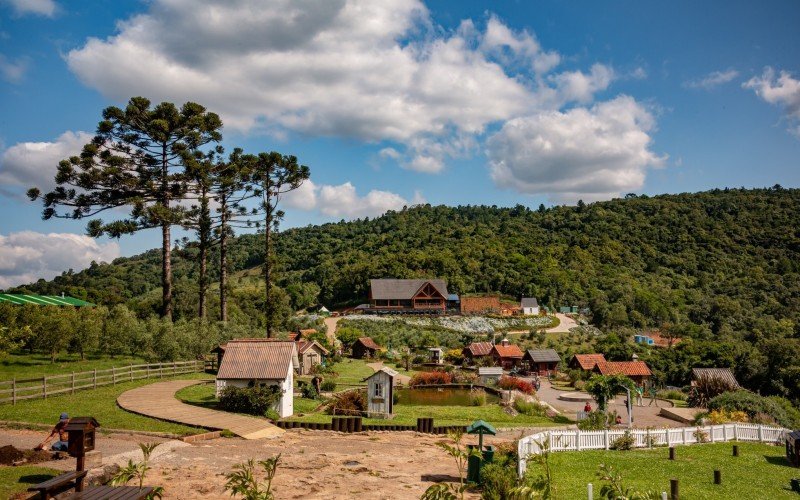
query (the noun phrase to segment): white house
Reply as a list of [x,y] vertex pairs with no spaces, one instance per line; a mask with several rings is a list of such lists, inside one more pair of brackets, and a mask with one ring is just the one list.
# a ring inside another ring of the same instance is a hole
[[373,374],[363,380],[367,382],[367,408],[368,417],[373,418],[391,418],[393,415],[394,378],[399,373],[387,367],[382,367]]
[[524,315],[539,315],[540,311],[537,299],[532,297],[523,297],[521,300],[521,305],[522,311]]
[[216,392],[218,397],[226,386],[247,387],[270,385],[279,386],[282,392],[281,397],[274,408],[281,418],[293,415],[293,379],[295,370],[299,367],[298,355],[295,343],[290,341],[274,341],[267,339],[235,339],[226,344],[216,379]]

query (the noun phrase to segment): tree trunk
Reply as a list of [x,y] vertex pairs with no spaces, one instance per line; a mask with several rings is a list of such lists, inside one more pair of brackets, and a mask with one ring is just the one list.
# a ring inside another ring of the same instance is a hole
[[272,302],[271,286],[272,284],[272,263],[271,259],[272,255],[271,250],[272,213],[273,209],[269,193],[267,189],[267,200],[265,209],[266,213],[265,223],[265,270],[266,292],[265,298],[266,326],[267,339],[272,337],[274,314],[274,308]]
[[227,322],[227,270],[227,230],[227,200],[222,198],[220,230],[220,285],[220,321]]
[[207,244],[203,244],[201,243],[199,259],[200,259],[199,282],[199,298],[198,315],[200,319],[205,319],[207,315],[206,308],[206,297],[208,285],[207,280],[207,252],[208,254]]
[[200,262],[199,277],[199,294],[198,317],[204,320],[207,316],[207,295],[208,287],[207,262],[211,236],[211,224],[209,210],[209,206],[206,187],[204,185],[201,189],[201,200],[200,213],[198,222],[199,234],[199,258]]
[[173,315],[172,292],[171,248],[171,224],[168,213],[170,199],[169,196],[169,187],[167,155],[167,145],[162,143],[161,188],[162,203],[164,210],[164,215],[169,219],[162,222],[162,316],[171,320]]

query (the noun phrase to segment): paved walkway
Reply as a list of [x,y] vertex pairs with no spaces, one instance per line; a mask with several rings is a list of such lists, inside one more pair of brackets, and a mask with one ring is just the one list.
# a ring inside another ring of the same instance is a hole
[[199,380],[176,380],[147,385],[124,392],[117,398],[117,404],[125,410],[150,417],[193,426],[217,430],[222,430],[226,429],[243,438],[248,439],[273,438],[284,434],[283,430],[263,419],[209,409],[183,403],[174,396],[178,390],[203,382]]

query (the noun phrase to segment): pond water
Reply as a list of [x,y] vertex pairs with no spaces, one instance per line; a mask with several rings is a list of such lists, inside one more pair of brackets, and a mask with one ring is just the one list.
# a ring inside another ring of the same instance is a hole
[[[472,390],[463,388],[406,388],[396,390],[398,397],[397,404],[420,405],[445,406],[472,406]],[[492,394],[487,393],[481,389],[475,389],[475,393],[479,391],[485,394],[487,403],[496,403],[500,401],[500,398]]]

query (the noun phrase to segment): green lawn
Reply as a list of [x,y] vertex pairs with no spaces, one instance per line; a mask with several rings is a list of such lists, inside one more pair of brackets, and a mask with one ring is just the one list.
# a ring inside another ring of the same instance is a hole
[[[800,470],[787,466],[783,447],[738,442],[740,457],[732,457],[732,443],[682,446],[676,448],[676,461],[668,461],[668,448],[660,448],[652,450],[560,452],[550,455],[558,499],[586,498],[587,483],[594,483],[596,497],[602,484],[596,474],[600,464],[612,465],[622,476],[624,485],[642,490],[669,491],[669,480],[676,477],[680,482],[680,498],[685,500],[700,499],[796,499],[799,495],[789,490],[789,478],[800,477]],[[713,485],[713,472],[716,468],[722,471],[722,485]]]
[[20,466],[16,467],[4,466],[0,466],[0,497],[5,498],[9,498],[16,493],[24,492],[31,486],[48,480],[60,474],[62,472],[52,469],[43,467],[31,466]]
[[358,359],[345,358],[340,362],[333,365],[333,369],[339,376],[331,378],[339,385],[364,385],[362,380],[375,372],[373,369],[367,365],[367,361]]
[[0,359],[0,380],[9,380],[13,378],[21,379],[41,377],[45,375],[66,374],[76,372],[106,369],[144,363],[143,359],[135,357],[119,356],[112,358],[105,356],[87,355],[86,359],[82,361],[79,355],[63,353],[58,355],[55,363],[51,363],[50,356],[45,354],[24,354],[19,353],[3,355]]
[[[117,397],[124,391],[159,381],[159,379],[148,379],[101,387],[97,389],[80,391],[72,395],[62,395],[43,399],[22,401],[15,405],[7,404],[0,405],[0,420],[5,420],[36,423],[55,424],[61,412],[66,412],[72,416],[93,416],[98,420],[102,427],[109,428],[170,433],[185,435],[203,432],[201,429],[162,421],[134,414],[121,409],[116,404]],[[209,375],[198,373],[180,375],[174,378],[189,379],[209,378]]]

